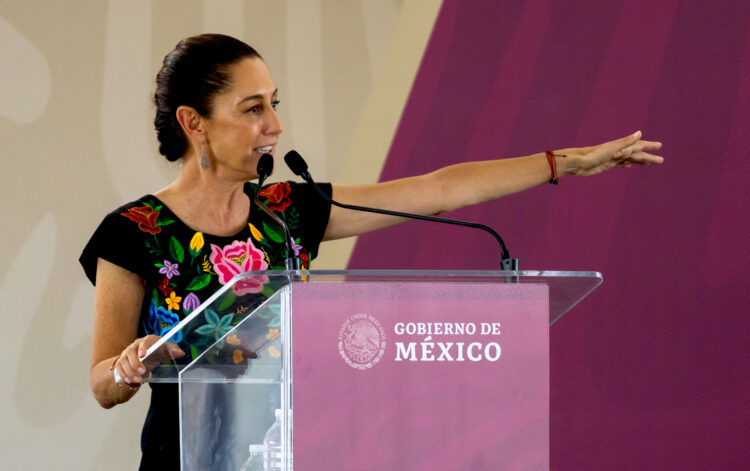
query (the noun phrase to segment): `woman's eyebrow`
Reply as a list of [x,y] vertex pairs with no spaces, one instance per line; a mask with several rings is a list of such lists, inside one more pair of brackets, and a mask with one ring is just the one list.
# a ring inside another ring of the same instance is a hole
[[[241,104],[247,101],[249,101],[257,99],[262,99],[264,95],[260,94],[256,94],[254,95],[248,96],[242,99],[238,104]],[[272,94],[272,97],[278,94],[278,88],[276,88]]]

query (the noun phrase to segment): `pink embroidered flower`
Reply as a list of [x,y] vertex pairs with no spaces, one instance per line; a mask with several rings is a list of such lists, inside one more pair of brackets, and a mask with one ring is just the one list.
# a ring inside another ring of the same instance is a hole
[[[266,270],[268,266],[262,251],[254,247],[251,237],[246,242],[236,241],[229,245],[221,248],[215,245],[211,245],[212,252],[209,258],[214,267],[214,271],[218,274],[220,283],[226,284],[236,275],[249,271]],[[266,276],[244,278],[234,285],[234,290],[237,295],[243,295],[249,293],[257,293],[262,291],[264,283],[269,280]]]

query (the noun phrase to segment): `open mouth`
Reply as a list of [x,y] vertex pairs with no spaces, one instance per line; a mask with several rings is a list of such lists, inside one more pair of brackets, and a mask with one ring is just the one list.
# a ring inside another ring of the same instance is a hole
[[261,154],[263,154],[268,153],[272,151],[273,147],[274,146],[271,145],[267,146],[261,147],[254,149]]

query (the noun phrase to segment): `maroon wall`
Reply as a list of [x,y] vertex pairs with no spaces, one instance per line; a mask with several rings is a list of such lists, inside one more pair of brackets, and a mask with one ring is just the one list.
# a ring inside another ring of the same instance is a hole
[[[420,174],[456,162],[529,154],[551,148],[596,144],[642,128],[646,138],[663,141],[665,162],[661,167],[620,169],[594,178],[572,177],[494,202],[455,212],[451,216],[486,223],[499,230],[524,269],[600,270],[605,284],[552,328],[552,372],[551,465],[560,469],[749,469],[750,377],[748,373],[750,319],[746,293],[750,280],[750,255],[746,247],[750,230],[750,200],[745,191],[750,174],[750,2],[662,1],[501,1],[445,0],[380,180]],[[491,238],[480,233],[416,222],[362,237],[356,247],[349,268],[496,269],[498,253]]]

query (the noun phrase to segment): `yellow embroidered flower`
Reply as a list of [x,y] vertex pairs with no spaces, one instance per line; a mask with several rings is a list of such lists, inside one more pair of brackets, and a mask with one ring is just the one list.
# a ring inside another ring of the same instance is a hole
[[233,353],[233,363],[238,364],[244,361],[243,353],[240,349],[236,349]]
[[204,237],[202,232],[196,232],[192,238],[189,245],[190,251],[196,254],[201,251],[204,245]]
[[276,347],[272,346],[268,348],[269,355],[273,358],[279,358],[281,355],[281,353]]
[[241,340],[234,334],[228,336],[226,340],[230,345],[237,346],[241,344]]
[[166,305],[167,303],[168,310],[179,310],[180,307],[178,303],[182,301],[182,297],[176,295],[174,291],[172,291],[169,297],[165,299]]
[[263,239],[263,235],[261,233],[252,223],[248,223],[248,225],[251,231],[251,233],[253,237],[256,241],[260,241]]
[[268,340],[272,340],[278,337],[279,335],[279,329],[277,328],[271,328],[273,329],[269,329],[269,331],[266,335],[266,337]]

